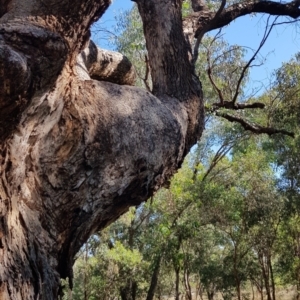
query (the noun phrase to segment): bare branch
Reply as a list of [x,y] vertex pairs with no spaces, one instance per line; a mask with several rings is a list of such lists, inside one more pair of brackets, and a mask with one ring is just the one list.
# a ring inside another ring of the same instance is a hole
[[287,135],[294,138],[295,134],[291,132],[284,130],[267,127],[252,123],[249,121],[237,116],[217,111],[216,114],[218,116],[224,118],[230,122],[233,122],[238,123],[246,130],[248,130],[256,134],[267,134],[270,136],[276,134],[282,134]]
[[202,179],[203,183],[205,181],[208,176],[216,166],[231,150],[234,146],[235,145],[235,141],[233,142],[227,142],[223,143],[216,153],[212,160],[210,165],[206,171]]
[[[207,62],[208,66],[207,71],[208,77],[213,87],[216,91],[219,97],[220,101],[220,103],[222,103],[224,102],[224,98],[222,92],[218,87],[215,82],[212,76],[212,71],[211,56],[211,52],[209,47],[207,50]],[[221,28],[210,43],[210,47],[213,44],[220,34],[221,30]]]
[[252,109],[257,108],[261,109],[265,108],[265,104],[260,102],[248,103],[235,103],[231,101],[224,101],[221,103],[213,103],[213,106],[215,109],[216,110],[220,108],[224,108],[234,110]]
[[277,19],[277,17],[274,21],[270,27],[271,28],[268,28],[268,24],[270,16],[269,15],[265,29],[264,35],[261,42],[259,46],[252,56],[248,62],[243,68],[237,83],[236,90],[232,100],[233,103],[235,103],[239,94],[240,87],[243,80],[247,71],[251,65],[251,64],[255,59],[257,55],[265,43],[269,36],[272,30]]
[[[207,58],[208,70],[207,68],[208,77],[213,87],[216,91],[219,97],[220,103],[213,103],[213,110],[211,111],[216,111],[220,108],[224,108],[234,110],[251,109],[256,108],[263,109],[265,106],[265,104],[259,102],[251,103],[237,103],[237,100],[239,93],[241,85],[248,69],[253,66],[252,63],[254,61],[262,47],[265,43],[271,32],[276,23],[277,17],[273,22],[270,27],[269,25],[268,27],[269,17],[266,25],[264,34],[259,46],[254,52],[252,56],[249,60],[241,69],[234,92],[231,88],[230,79],[229,75],[227,85],[231,92],[232,98],[228,101],[224,101],[225,98],[221,89],[218,87],[213,78],[212,73],[213,66],[222,55],[217,56],[211,64],[211,53],[209,47],[207,50]],[[233,49],[229,49],[224,53],[228,53],[236,48],[235,47]],[[238,70],[238,67],[231,72],[235,74]],[[212,44],[218,38],[215,36],[211,43]]]

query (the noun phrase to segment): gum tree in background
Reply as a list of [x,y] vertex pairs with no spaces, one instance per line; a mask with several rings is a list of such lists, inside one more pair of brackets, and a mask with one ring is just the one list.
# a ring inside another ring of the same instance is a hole
[[[121,55],[100,50],[89,39],[89,29],[93,22],[99,19],[110,4],[110,0],[59,0],[0,0],[0,219],[0,299],[56,299],[59,293],[60,279],[68,277],[72,287],[72,267],[76,253],[91,234],[113,222],[132,205],[136,205],[147,199],[160,187],[166,183],[178,168],[191,147],[200,137],[203,129],[204,117],[202,87],[193,69],[197,56],[197,48],[206,32],[226,25],[236,18],[253,12],[287,16],[296,20],[300,14],[299,0],[284,4],[270,1],[247,1],[231,4],[223,0],[217,12],[201,1],[192,0],[193,13],[182,22],[181,0],[136,0],[142,18],[148,53],[153,89],[149,91],[134,87],[134,71],[129,61]],[[236,93],[230,102],[222,100],[220,106],[239,107]],[[259,128],[260,132],[275,133],[267,128]],[[193,51],[189,42],[195,38],[196,42]]]

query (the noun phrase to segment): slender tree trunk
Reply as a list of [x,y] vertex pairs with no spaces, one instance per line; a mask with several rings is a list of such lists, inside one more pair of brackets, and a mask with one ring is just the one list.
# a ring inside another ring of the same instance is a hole
[[88,276],[87,272],[88,262],[88,243],[85,244],[84,259],[84,264],[85,262],[84,271],[84,300],[88,300]]
[[186,299],[188,300],[192,300],[192,292],[189,280],[189,272],[187,268],[185,268],[184,273],[184,281],[186,293]]
[[267,262],[266,263],[266,258],[264,253],[261,253],[260,256],[260,261],[262,273],[262,276],[264,281],[264,285],[266,289],[267,296],[267,300],[272,300],[271,292],[270,287],[269,278],[269,274],[268,269],[269,271],[269,266]]
[[272,288],[272,294],[273,300],[276,300],[276,289],[274,277],[272,264],[271,255],[272,254],[268,254],[268,261],[270,273],[271,284]]
[[175,300],[179,300],[180,298],[180,267],[176,267],[174,268],[175,272]]
[[254,285],[252,281],[251,280],[251,284],[252,296],[252,300],[255,300],[255,294]]
[[207,290],[207,294],[208,300],[214,300],[214,290],[209,288]]
[[159,273],[161,264],[162,256],[162,254],[160,254],[156,259],[153,272],[152,274],[151,281],[149,289],[147,293],[147,297],[146,300],[153,300],[154,298],[156,288],[158,280]]
[[296,300],[299,300],[300,298],[300,283],[298,282],[297,281],[296,288]]
[[240,278],[238,273],[237,260],[237,245],[234,245],[234,276],[236,285],[236,289],[237,295],[238,300],[241,300],[241,289],[240,284],[241,286]]
[[201,278],[199,281],[198,289],[197,287],[198,295],[199,295],[201,300],[203,300],[203,288],[201,282]]
[[[294,245],[296,252],[295,250],[295,255],[297,258],[298,260],[300,257],[300,234],[298,233],[296,233],[294,237]],[[300,268],[298,265],[296,272],[296,279],[297,283],[296,284],[296,299],[299,300],[300,300]],[[297,217],[298,219],[298,216]]]
[[260,291],[261,299],[262,300],[264,300],[263,283],[263,279],[261,276],[261,283],[260,287],[261,287],[259,291]]

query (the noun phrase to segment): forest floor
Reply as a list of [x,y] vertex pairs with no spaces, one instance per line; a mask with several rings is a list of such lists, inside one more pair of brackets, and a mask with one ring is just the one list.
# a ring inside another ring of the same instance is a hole
[[[296,295],[297,295],[296,291],[296,287],[292,286],[291,287],[283,288],[278,288],[276,291],[276,300],[296,300]],[[246,291],[242,292],[242,299],[245,300],[262,300],[260,293],[258,291],[254,291],[254,296],[252,291]],[[193,300],[208,300],[208,298],[204,294],[202,298],[198,295],[196,298],[196,293],[193,293]],[[220,292],[215,296],[214,300],[224,300]],[[176,298],[174,297],[166,297],[165,300],[173,300]],[[267,296],[264,292],[263,299],[263,300],[267,300]],[[183,294],[181,298],[181,300],[185,300],[185,298]],[[232,300],[237,300],[237,298],[232,298]]]

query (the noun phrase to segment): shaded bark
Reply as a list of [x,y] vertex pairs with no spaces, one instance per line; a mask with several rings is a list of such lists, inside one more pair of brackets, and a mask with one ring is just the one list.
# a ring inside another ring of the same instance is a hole
[[193,11],[196,12],[200,11],[206,8],[206,5],[204,1],[202,0],[191,0],[192,6]]

